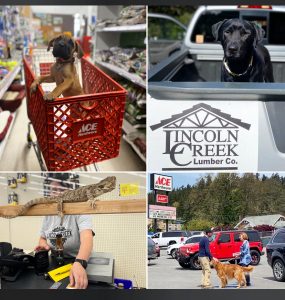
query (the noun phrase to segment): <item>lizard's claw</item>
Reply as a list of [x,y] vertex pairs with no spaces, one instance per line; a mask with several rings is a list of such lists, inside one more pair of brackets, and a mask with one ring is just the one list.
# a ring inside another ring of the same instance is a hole
[[95,199],[97,200],[88,200],[88,202],[92,209],[95,209],[96,205],[96,202],[99,200]]

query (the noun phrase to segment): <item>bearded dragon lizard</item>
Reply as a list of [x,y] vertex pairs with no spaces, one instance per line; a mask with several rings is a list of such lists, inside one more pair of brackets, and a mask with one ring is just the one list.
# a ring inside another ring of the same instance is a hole
[[93,184],[81,187],[75,190],[67,190],[57,196],[53,196],[42,198],[37,198],[28,202],[24,205],[21,208],[16,215],[0,215],[0,217],[9,219],[24,215],[29,209],[31,207],[37,204],[57,203],[57,213],[61,218],[61,223],[64,215],[63,210],[63,203],[85,202],[86,200],[92,208],[95,208],[97,199],[95,198],[103,194],[111,191],[115,189],[116,185],[116,177],[111,176],[107,177],[96,184]]

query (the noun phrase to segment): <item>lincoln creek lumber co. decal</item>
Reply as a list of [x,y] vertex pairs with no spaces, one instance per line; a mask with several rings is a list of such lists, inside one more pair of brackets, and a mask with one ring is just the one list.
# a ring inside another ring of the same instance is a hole
[[182,113],[176,114],[167,119],[162,120],[160,123],[150,126],[152,131],[162,128],[165,134],[165,143],[163,155],[168,155],[171,162],[174,166],[161,169],[165,171],[178,170],[238,170],[239,143],[240,128],[249,130],[251,125],[231,116],[231,115],[224,113],[220,110],[203,103],[199,103],[191,108],[183,111]]

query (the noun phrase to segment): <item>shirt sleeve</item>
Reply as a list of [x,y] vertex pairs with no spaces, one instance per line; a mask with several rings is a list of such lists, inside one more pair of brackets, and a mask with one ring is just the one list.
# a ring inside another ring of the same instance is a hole
[[244,254],[246,254],[248,250],[248,246],[247,242],[244,242],[241,248],[241,255],[242,257],[246,255]]
[[40,232],[40,237],[47,239],[46,238],[46,232],[48,229],[49,223],[46,216],[45,216],[43,220],[42,225]]
[[212,256],[210,252],[209,245],[209,240],[207,240],[209,239],[205,240],[205,253],[209,258],[211,261],[212,257]]
[[80,234],[83,230],[90,229],[93,233],[93,228],[92,215],[78,215],[77,218],[77,223],[79,231]]

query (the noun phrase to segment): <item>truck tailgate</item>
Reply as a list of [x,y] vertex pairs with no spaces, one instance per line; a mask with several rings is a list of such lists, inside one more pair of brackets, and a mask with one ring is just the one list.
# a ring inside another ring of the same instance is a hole
[[148,121],[148,147],[149,171],[155,171],[162,170],[167,171],[196,170],[204,170],[261,171],[284,170],[285,164],[285,84],[280,83],[225,83],[209,82],[205,83],[175,82],[149,82]]

